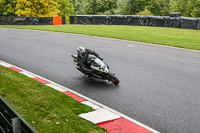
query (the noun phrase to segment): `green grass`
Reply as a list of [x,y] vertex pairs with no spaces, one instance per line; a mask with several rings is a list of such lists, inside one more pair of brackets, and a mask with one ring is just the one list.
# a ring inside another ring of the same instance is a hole
[[50,31],[63,32],[70,33],[81,34],[104,37],[121,39],[135,41],[165,45],[184,48],[198,50],[200,50],[200,30],[191,30],[185,29],[167,28],[156,27],[138,26],[130,26],[110,25],[54,25],[56,26],[51,25],[47,25],[43,26],[0,26],[0,28],[19,28],[24,29],[43,30]]
[[5,98],[8,103],[23,117],[26,121],[40,133],[80,133],[104,133],[108,131],[95,125],[77,116],[80,114],[87,112],[94,110],[93,109],[85,105],[78,102],[62,93],[57,91],[38,82],[19,73],[4,67],[0,66],[0,95]]

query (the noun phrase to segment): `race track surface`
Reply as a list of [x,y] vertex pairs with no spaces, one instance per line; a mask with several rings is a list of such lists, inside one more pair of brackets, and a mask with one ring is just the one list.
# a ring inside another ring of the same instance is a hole
[[[114,109],[163,133],[199,133],[200,129],[199,122],[200,124],[200,52],[175,48],[147,44],[141,43],[96,37],[81,35],[42,31],[21,30],[13,29],[6,29],[0,28],[0,59],[44,77],[71,89]],[[92,79],[86,77],[76,70],[71,58],[71,54],[76,54],[76,48],[82,46],[94,50],[100,54],[109,65],[111,69],[120,80],[119,86],[115,86],[108,82]]]

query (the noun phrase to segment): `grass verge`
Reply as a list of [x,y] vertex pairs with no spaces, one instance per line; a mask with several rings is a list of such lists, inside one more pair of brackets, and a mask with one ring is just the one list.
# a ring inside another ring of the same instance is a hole
[[132,26],[110,25],[57,25],[27,26],[11,26],[1,25],[0,28],[13,28],[28,29],[39,30],[52,31],[69,33],[82,34],[96,36],[104,37],[121,39],[126,40],[136,41],[150,43],[164,45],[177,47],[191,49],[196,50],[200,50],[200,30],[191,30],[185,29],[167,28],[158,27],[136,26]]
[[66,132],[67,133],[104,133],[108,131],[87,121],[77,116],[79,114],[87,112],[94,110],[87,106],[76,101],[70,97],[49,87],[48,87],[43,84],[25,76],[24,75],[4,67],[0,66],[0,94],[26,121],[40,133],[44,133],[48,132],[49,133],[58,133],[58,132],[62,133]]

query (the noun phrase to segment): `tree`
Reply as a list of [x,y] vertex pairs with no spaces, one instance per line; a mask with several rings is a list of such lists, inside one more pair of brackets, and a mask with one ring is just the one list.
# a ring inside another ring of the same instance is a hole
[[94,14],[103,13],[107,11],[113,12],[112,11],[113,9],[117,7],[117,0],[86,0],[84,4],[83,9],[82,9],[84,14]]
[[74,9],[73,4],[68,1],[70,0],[54,0],[58,3],[57,7],[60,11],[59,16],[67,16],[75,14],[74,13]]
[[146,8],[152,13],[155,15],[160,16],[168,16],[170,12],[170,3],[169,5],[170,1],[171,0],[152,0],[150,1],[149,2],[149,3]]
[[155,14],[161,16],[168,16],[170,12],[170,1],[172,0],[155,0],[155,3],[158,10],[156,11],[158,12],[155,12],[151,11]]
[[124,13],[127,14],[135,14],[139,12],[144,11],[144,10],[148,4],[149,2],[149,0],[127,0],[127,1],[124,8]]
[[68,1],[70,0],[54,0],[58,3],[57,8],[59,11],[60,9],[60,13],[57,14],[60,16],[65,16],[68,21],[68,17],[72,15],[74,15],[74,9],[73,4]]
[[153,16],[153,14],[147,9],[144,10],[144,11],[137,13],[137,15],[148,16]]
[[188,0],[172,0],[174,1],[171,0],[170,3],[171,12],[180,12],[183,16],[187,16],[191,13],[187,10],[190,8],[192,8],[188,6],[191,6],[186,4],[188,4]]
[[16,12],[15,12],[17,16],[27,16],[42,17],[46,17],[57,16],[60,11],[57,8],[57,2],[56,2],[53,0],[17,0],[17,4],[15,10],[16,8]]
[[200,0],[170,0],[170,6],[171,10],[169,11],[174,12],[180,12],[182,16],[191,17],[199,17],[200,15]]
[[126,2],[126,0],[118,0],[117,5],[117,7],[114,11],[115,14],[117,14],[121,15],[125,14],[124,9]]
[[200,17],[200,0],[196,0],[196,2],[194,3],[192,11],[190,15],[193,17]]
[[15,13],[15,5],[16,7],[17,0],[0,0],[0,16],[16,16]]
[[79,14],[82,8],[82,4],[83,6],[82,2],[83,4],[84,0],[70,0],[70,3],[72,3],[74,8],[74,14]]

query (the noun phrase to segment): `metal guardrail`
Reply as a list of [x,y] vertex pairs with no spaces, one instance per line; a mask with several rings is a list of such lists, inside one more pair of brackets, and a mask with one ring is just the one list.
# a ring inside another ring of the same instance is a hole
[[3,133],[37,133],[37,131],[36,131],[30,126],[28,122],[21,117],[9,104],[1,97],[3,96],[0,96],[0,132]]
[[[56,24],[53,22],[55,21],[57,17],[27,17],[23,16],[15,17],[10,17],[0,16],[0,25],[52,25]],[[60,24],[66,24],[65,17],[62,17],[61,20],[62,21],[58,23]]]
[[170,14],[170,16],[149,16],[131,15],[82,15],[70,16],[70,24],[85,24],[104,25],[125,25],[144,26],[165,27],[179,28],[190,29],[195,29],[200,30],[200,16],[199,18],[185,17],[181,17],[181,15],[177,13],[173,13],[175,14]]

